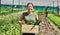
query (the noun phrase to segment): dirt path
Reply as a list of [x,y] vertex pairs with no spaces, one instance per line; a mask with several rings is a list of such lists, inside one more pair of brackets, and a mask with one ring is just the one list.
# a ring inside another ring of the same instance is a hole
[[42,14],[38,15],[39,17],[39,19],[41,22],[39,26],[39,35],[60,35],[60,32],[58,31],[60,31],[50,20],[46,19],[46,17]]

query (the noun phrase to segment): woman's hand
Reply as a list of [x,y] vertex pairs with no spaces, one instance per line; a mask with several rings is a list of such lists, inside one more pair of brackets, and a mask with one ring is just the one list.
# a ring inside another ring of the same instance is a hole
[[19,21],[19,24],[22,25],[27,25],[25,22],[21,21]]

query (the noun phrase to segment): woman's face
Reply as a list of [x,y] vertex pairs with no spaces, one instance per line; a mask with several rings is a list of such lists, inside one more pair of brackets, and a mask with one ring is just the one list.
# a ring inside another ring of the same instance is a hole
[[32,4],[29,4],[28,7],[28,11],[31,12],[33,11],[33,7]]

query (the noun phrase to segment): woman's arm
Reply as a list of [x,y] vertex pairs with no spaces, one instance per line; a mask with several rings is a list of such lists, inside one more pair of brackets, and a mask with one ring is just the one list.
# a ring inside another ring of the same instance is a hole
[[23,14],[20,16],[19,23],[21,25],[25,24],[23,21]]
[[38,16],[39,15],[35,14],[36,20],[38,20]]
[[37,21],[38,19],[38,14],[36,17]]

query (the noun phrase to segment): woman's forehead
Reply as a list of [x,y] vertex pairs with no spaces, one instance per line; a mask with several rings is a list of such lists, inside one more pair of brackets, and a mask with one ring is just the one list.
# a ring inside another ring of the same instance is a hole
[[27,6],[32,6],[32,4],[30,4]]

